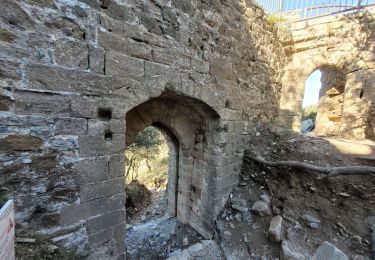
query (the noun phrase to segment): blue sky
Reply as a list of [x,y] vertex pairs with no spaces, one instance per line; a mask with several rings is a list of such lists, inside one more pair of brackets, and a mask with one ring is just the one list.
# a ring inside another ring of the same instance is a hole
[[[285,12],[298,10],[302,13],[300,17],[311,17],[324,14],[329,13],[340,11],[350,7],[357,7],[359,0],[301,0],[303,1],[295,0],[256,0],[266,10],[268,14],[276,14],[280,12],[280,8],[285,14]],[[374,4],[375,0],[362,0],[362,5],[367,5]],[[311,9],[311,7],[321,7],[326,5],[326,8],[317,8]],[[347,6],[346,8],[343,6]]]
[[302,107],[304,108],[305,107],[309,105],[316,104],[318,103],[319,95],[319,91],[321,87],[321,83],[320,80],[321,76],[321,72],[320,70],[316,70],[308,77],[305,83],[305,89],[303,103]]

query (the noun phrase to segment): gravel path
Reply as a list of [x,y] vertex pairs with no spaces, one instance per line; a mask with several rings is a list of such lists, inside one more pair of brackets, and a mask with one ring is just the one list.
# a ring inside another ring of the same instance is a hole
[[142,224],[131,226],[127,228],[125,238],[127,246],[127,259],[147,260],[148,259],[166,259],[170,253],[180,249],[184,249],[193,244],[194,244],[202,239],[198,233],[189,226],[181,223],[176,220],[176,218],[166,216],[159,219],[150,221]]

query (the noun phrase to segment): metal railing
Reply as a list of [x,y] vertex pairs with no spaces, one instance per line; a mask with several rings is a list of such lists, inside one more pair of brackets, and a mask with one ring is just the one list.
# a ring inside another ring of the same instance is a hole
[[332,15],[340,13],[353,12],[359,11],[364,8],[372,6],[375,6],[375,0],[256,0],[259,5],[263,8],[268,15],[276,16],[285,18],[287,20],[293,21],[304,20],[319,17]]

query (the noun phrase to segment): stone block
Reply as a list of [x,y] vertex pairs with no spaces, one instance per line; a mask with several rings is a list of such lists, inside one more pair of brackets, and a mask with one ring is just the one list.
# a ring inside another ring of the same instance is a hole
[[112,228],[112,238],[114,239],[115,243],[116,246],[119,253],[124,252],[125,252],[125,243],[124,234],[126,226],[125,221],[125,215],[123,223],[121,223],[113,227]]
[[10,135],[0,139],[0,151],[10,152],[13,151],[38,151],[43,143],[43,140],[37,137],[32,136],[18,135]]
[[301,254],[297,251],[296,251],[294,247],[291,243],[287,241],[283,241],[281,247],[281,251],[282,259],[285,260],[303,260],[307,258]]
[[81,202],[91,201],[96,199],[108,197],[121,192],[124,192],[125,188],[124,183],[124,179],[122,178],[116,178],[118,179],[114,179],[106,181],[96,183],[88,184],[82,184],[81,187]]
[[[139,60],[135,58],[129,57],[132,60],[125,60],[119,57],[116,57],[121,60],[123,66],[117,68],[115,63],[114,68],[119,73],[127,78],[121,78],[96,74],[88,71],[74,70],[56,66],[49,66],[38,64],[27,64],[27,71],[30,83],[33,89],[46,90],[56,92],[73,92],[77,94],[82,94],[90,96],[101,96],[101,97],[113,95],[124,97],[128,97],[131,93],[132,90],[140,88],[140,83],[131,79],[137,77],[136,71],[139,70],[143,72],[143,62]],[[124,67],[128,63],[130,71],[121,71]],[[136,64],[141,66],[135,66],[136,60],[140,61]],[[142,79],[144,75],[140,75],[138,78]],[[133,75],[130,75],[125,73],[129,73]]]
[[117,134],[122,134],[126,133],[126,121],[123,119],[112,119],[114,120],[110,120],[109,125],[110,125],[109,128],[112,133]]
[[192,58],[191,61],[191,68],[196,71],[202,73],[208,73],[210,68],[209,63],[200,59],[194,58]]
[[88,236],[88,240],[91,247],[94,247],[102,245],[108,243],[112,238],[112,233],[111,229],[107,229],[107,230],[100,231],[96,233],[89,233]]
[[106,53],[105,72],[106,75],[110,75],[115,76],[122,78],[127,78],[139,80],[143,80],[144,74],[144,61],[140,59],[125,55],[111,51],[111,52]]
[[63,134],[74,135],[81,135],[86,133],[87,129],[87,120],[82,118],[58,118],[57,120],[56,118],[55,133],[57,135]]
[[58,91],[72,91],[72,84],[76,81],[77,77],[77,72],[55,66],[50,66],[39,64],[28,64],[26,68],[29,79],[30,84],[33,89],[39,89],[53,91],[57,92]]
[[0,41],[2,41],[10,43],[14,42],[17,38],[18,38],[16,34],[12,33],[12,32],[2,28],[1,30],[0,28]]
[[106,230],[119,224],[124,223],[125,219],[125,210],[118,210],[112,212],[94,217],[87,220],[86,223],[88,234],[95,233],[100,232],[98,231]]
[[13,101],[9,98],[10,97],[0,95],[0,111],[9,111],[11,109],[12,105],[15,102]]
[[146,61],[145,64],[145,73],[146,77],[161,76],[166,76],[164,75],[173,76],[171,75],[175,76],[177,75],[173,75],[171,71],[171,67],[167,65],[163,64],[156,63],[154,62]]
[[86,159],[79,161],[74,164],[74,169],[77,173],[79,175],[80,183],[82,184],[86,184],[95,183],[107,180],[108,178],[108,161],[107,157],[98,157],[96,158]]
[[97,116],[97,99],[89,97],[79,96],[73,96],[71,100],[71,103],[72,115],[76,117],[91,118],[96,118]]
[[311,259],[314,260],[330,259],[331,260],[348,260],[349,258],[340,250],[330,243],[326,241],[322,243],[322,244],[316,251]]
[[17,80],[21,79],[21,76],[20,63],[13,61],[9,61],[1,59],[0,60],[0,79],[10,79]]
[[81,156],[97,156],[123,153],[125,150],[125,135],[113,134],[110,141],[105,141],[105,136],[95,135],[89,135],[79,136],[78,141],[80,148],[80,152],[79,150]]
[[65,38],[61,38],[56,41],[54,46],[55,52],[54,54],[56,59],[57,64],[65,66],[71,68],[88,69],[88,63],[89,59],[88,54],[88,45],[77,41],[72,41]]
[[269,230],[269,238],[273,241],[278,242],[281,240],[282,222],[282,217],[280,216],[276,216],[271,219]]
[[59,115],[70,115],[70,102],[69,97],[63,95],[59,95],[42,93],[26,91],[17,91],[14,93],[15,103],[15,111],[20,114],[36,114]]
[[252,207],[252,211],[261,216],[270,215],[271,215],[272,212],[271,211],[270,205],[264,201],[260,200],[260,201],[255,202],[253,206]]
[[29,50],[25,49],[27,48],[11,45],[5,42],[1,42],[0,40],[0,55],[4,57],[7,56],[11,56],[14,58],[22,59],[23,58],[30,58],[30,55]]
[[152,56],[151,53],[151,48],[148,44],[141,42],[136,41],[132,39],[120,36],[113,33],[104,32],[100,32],[98,37],[99,41],[99,45],[106,50],[110,51],[114,51],[120,53],[129,55],[133,57],[150,60]]
[[82,136],[79,136],[78,141],[80,149],[79,154],[84,157],[87,156],[87,157],[92,156],[98,156],[105,155],[108,153],[107,146],[106,144],[103,136],[93,135],[86,135]]
[[89,119],[88,122],[88,133],[89,135],[93,135],[104,136],[106,131],[110,130],[109,129],[109,122],[96,119]]
[[192,211],[190,215],[190,218],[189,223],[194,229],[198,231],[200,235],[201,235],[206,239],[212,239],[213,237],[214,232],[214,228],[212,224],[209,224],[210,220],[203,219],[202,217],[198,215],[193,211]]
[[168,65],[172,65],[176,67],[187,68],[191,67],[190,66],[190,61],[191,57],[190,56],[185,54],[181,54],[175,51],[168,49],[154,49],[152,53],[152,58],[155,62],[164,64]]
[[213,76],[218,79],[226,80],[230,80],[234,78],[234,73],[232,65],[232,63],[229,59],[221,58],[212,58],[209,63],[210,63],[209,73]]
[[52,169],[56,167],[56,163],[57,163],[55,154],[51,154],[53,155],[38,156],[34,156],[32,159],[32,161],[30,166],[33,170],[34,169],[42,171],[47,171]]
[[109,210],[114,211],[120,209],[124,209],[125,207],[126,200],[125,191],[123,191],[108,198],[108,206]]
[[125,134],[113,134],[113,137],[111,141],[109,142],[105,142],[107,143],[107,147],[109,147],[109,149],[108,149],[110,154],[124,154],[125,150]]
[[7,10],[7,12],[1,12],[0,16],[5,22],[14,25],[12,26],[17,26],[25,28],[29,28],[33,26],[35,24],[27,12],[26,12],[21,8],[19,3],[8,0],[4,0],[3,2],[2,0],[2,6],[3,10]]
[[171,69],[168,66],[161,64],[146,61],[145,64],[145,83],[144,83],[149,92],[152,97],[156,97],[160,95],[165,89],[166,85],[171,79],[173,77]]
[[105,214],[106,211],[107,213],[108,207],[108,199],[106,198],[100,198],[102,199],[92,200],[94,201],[85,202],[75,205],[69,206],[65,208],[62,209],[60,215],[60,224],[63,225],[69,225],[81,220],[87,219],[98,215]]
[[125,156],[122,152],[122,154],[115,155],[111,155],[110,157],[109,166],[109,174],[110,178],[112,178],[123,177],[125,174]]
[[93,72],[95,73],[104,74],[104,50],[101,48],[97,48],[91,47],[89,50],[89,69]]

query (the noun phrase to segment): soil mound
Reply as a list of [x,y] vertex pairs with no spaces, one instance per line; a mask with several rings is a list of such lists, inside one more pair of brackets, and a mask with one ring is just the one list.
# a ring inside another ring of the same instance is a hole
[[133,180],[133,181],[126,185],[126,195],[127,197],[125,206],[127,210],[127,218],[131,218],[138,212],[142,210],[148,206],[151,202],[151,192],[145,185],[141,183],[136,180]]

